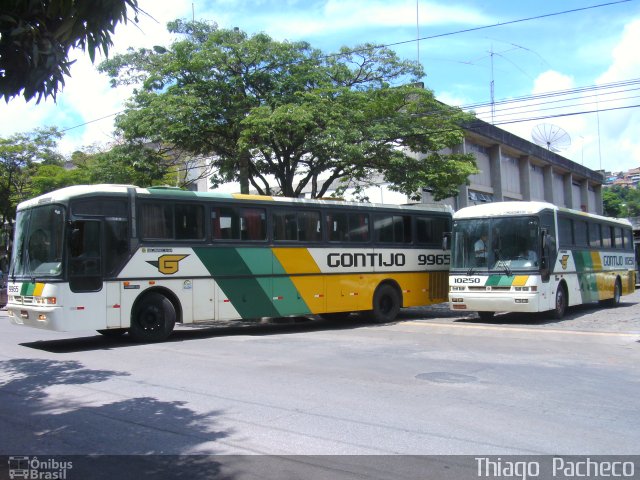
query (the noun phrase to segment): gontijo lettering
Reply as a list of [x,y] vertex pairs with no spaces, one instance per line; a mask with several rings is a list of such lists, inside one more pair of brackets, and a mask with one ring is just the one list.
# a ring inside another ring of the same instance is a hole
[[327,265],[332,268],[341,267],[391,267],[395,266],[400,267],[406,264],[405,254],[401,253],[395,253],[391,252],[389,253],[329,253],[327,256]]

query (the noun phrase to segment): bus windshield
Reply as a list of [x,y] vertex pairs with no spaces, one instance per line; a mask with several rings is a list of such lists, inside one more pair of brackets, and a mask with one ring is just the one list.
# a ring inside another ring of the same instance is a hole
[[63,237],[65,217],[64,208],[59,205],[47,205],[19,211],[17,212],[13,254],[10,273],[10,277],[56,277],[62,275],[63,243]]
[[510,274],[511,270],[538,270],[540,265],[540,247],[539,220],[535,217],[505,217],[499,218],[463,219],[455,220],[453,226],[452,260],[451,269],[463,269],[467,272],[473,273],[483,271],[498,271]]

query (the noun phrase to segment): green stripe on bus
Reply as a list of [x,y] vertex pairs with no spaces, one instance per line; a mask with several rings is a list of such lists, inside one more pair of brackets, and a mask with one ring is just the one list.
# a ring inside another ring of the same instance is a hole
[[498,287],[507,286],[511,286],[516,276],[496,275],[490,275],[485,284],[487,286],[494,286]]
[[22,284],[20,294],[22,296],[32,296],[35,289],[36,285],[37,284],[33,283],[26,282]]
[[253,274],[236,248],[220,248],[212,247],[210,248],[201,247],[192,249],[213,277],[216,278],[222,276],[248,276]]
[[285,270],[269,248],[193,248],[196,254],[214,278],[220,287],[242,318],[252,318],[266,316],[277,317],[298,314],[303,315],[311,312],[289,277],[283,277],[273,278],[272,275],[286,275]]
[[585,251],[572,251],[580,288],[580,293],[582,298],[582,302],[590,302],[599,300],[597,277],[595,273],[593,273],[594,269],[593,261],[591,256],[591,252]]
[[216,280],[219,286],[225,294],[241,317],[242,319],[264,317],[278,317],[279,315],[273,304],[271,297],[264,290],[269,289],[270,279],[242,278],[221,278]]

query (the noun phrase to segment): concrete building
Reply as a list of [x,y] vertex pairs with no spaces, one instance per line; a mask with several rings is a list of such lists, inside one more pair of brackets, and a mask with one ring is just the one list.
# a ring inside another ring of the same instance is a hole
[[[467,128],[464,143],[458,147],[460,152],[473,154],[480,172],[470,177],[470,185],[461,185],[459,195],[448,202],[456,210],[463,207],[480,203],[510,200],[521,200],[546,201],[562,207],[571,208],[588,212],[602,214],[602,186],[604,182],[604,173],[591,170],[556,153],[485,122],[477,120],[471,128]],[[422,200],[428,202],[432,201],[426,188]]]

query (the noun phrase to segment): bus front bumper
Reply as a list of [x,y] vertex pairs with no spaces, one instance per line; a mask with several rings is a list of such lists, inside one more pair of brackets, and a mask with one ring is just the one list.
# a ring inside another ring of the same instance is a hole
[[451,310],[465,312],[463,311],[512,312],[536,312],[540,311],[539,302],[539,296],[537,293],[513,292],[509,294],[484,292],[477,293],[463,292],[449,292],[449,304]]
[[62,331],[66,330],[62,326],[62,320],[63,310],[61,306],[52,307],[48,306],[37,307],[33,306],[26,307],[23,305],[7,304],[7,310],[10,322],[15,325],[19,325],[49,330]]

